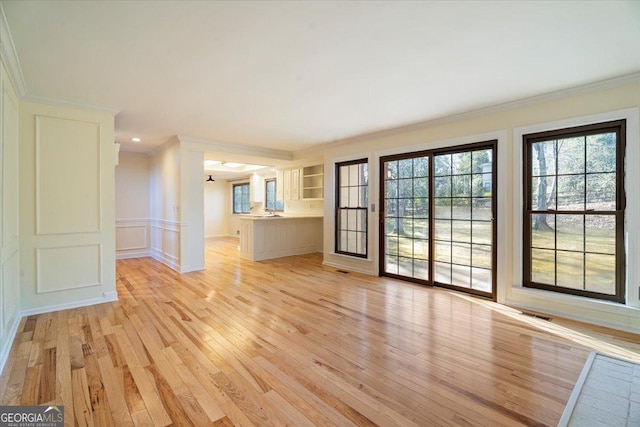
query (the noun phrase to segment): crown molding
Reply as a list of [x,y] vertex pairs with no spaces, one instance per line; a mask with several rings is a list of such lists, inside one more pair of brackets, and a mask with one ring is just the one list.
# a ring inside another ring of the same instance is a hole
[[216,141],[179,135],[177,137],[180,142],[185,143],[203,144],[209,150],[231,153],[241,154],[282,160],[294,160],[293,152],[289,151],[269,148],[245,145],[228,143],[224,143]]
[[79,101],[74,101],[51,97],[31,94],[27,94],[22,97],[23,101],[33,102],[50,105],[78,109],[98,113],[103,113],[115,116],[120,112],[120,109],[104,106],[95,105]]
[[19,96],[22,97],[26,94],[27,90],[26,86],[20,65],[6,17],[1,2],[0,4],[0,58],[7,69],[10,78]]
[[402,133],[424,129],[481,117],[497,113],[535,105],[558,100],[606,90],[633,84],[640,83],[640,72],[628,74],[555,91],[484,107],[402,126],[362,134],[333,141],[314,145],[294,152],[296,158],[304,157],[331,147],[336,147],[366,140],[391,136]]

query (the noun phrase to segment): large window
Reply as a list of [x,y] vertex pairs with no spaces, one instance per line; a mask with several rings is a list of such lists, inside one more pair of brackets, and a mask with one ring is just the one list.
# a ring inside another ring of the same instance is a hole
[[275,178],[265,179],[265,210],[270,211],[284,211],[284,204],[283,200],[278,200],[277,195],[277,187]]
[[380,274],[422,283],[463,290],[469,293],[495,298],[495,273],[496,257],[495,246],[496,226],[495,180],[496,174],[496,141],[488,141],[468,145],[381,157],[381,215],[384,219],[380,226]]
[[619,302],[623,303],[625,294],[624,215],[625,206],[624,183],[625,121],[618,121],[540,133],[524,135],[524,216],[523,220],[524,238],[523,280],[524,286]]
[[243,184],[233,184],[233,214],[244,213],[250,213],[250,183],[245,183]]
[[355,161],[336,163],[336,226],[335,247],[336,253],[344,254],[366,258],[368,254],[368,209],[368,167],[367,158]]

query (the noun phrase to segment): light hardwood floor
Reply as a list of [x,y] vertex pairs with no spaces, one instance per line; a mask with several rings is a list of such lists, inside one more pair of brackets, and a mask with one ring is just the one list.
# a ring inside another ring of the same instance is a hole
[[341,272],[322,266],[320,254],[254,262],[239,259],[236,238],[207,240],[207,271],[182,275],[149,258],[117,261],[118,302],[23,318],[0,384],[0,404],[65,405],[66,425],[236,425],[241,426],[370,425],[426,426],[445,425],[556,425],[590,349],[640,361],[640,337],[567,321],[543,321],[498,305],[458,293],[418,286],[400,281]]

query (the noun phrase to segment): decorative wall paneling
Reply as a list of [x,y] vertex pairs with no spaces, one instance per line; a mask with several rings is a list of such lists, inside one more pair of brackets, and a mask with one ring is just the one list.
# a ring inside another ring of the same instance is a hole
[[182,230],[187,225],[176,221],[151,219],[150,223],[151,231],[151,256],[155,259],[167,265],[175,270],[180,271],[180,263],[181,259],[180,252],[180,241]]
[[151,228],[149,219],[118,219],[116,222],[116,258],[119,259],[144,257],[151,256]]
[[0,370],[3,366],[20,320],[20,270],[18,218],[19,218],[18,197],[19,193],[18,182],[18,120],[19,100],[2,63],[0,61]]
[[47,311],[67,307],[107,301],[117,298],[115,291],[115,180],[114,115],[24,101],[19,103],[19,121],[20,251],[21,313]]

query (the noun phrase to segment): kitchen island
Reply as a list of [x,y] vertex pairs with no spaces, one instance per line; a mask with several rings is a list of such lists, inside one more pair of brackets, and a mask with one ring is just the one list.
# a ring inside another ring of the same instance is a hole
[[318,252],[322,251],[323,216],[289,216],[247,215],[240,218],[240,254],[242,258],[254,261]]

